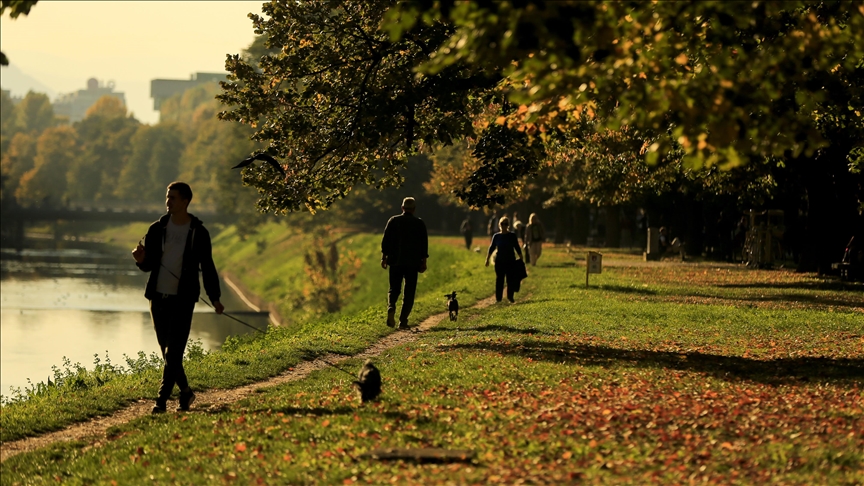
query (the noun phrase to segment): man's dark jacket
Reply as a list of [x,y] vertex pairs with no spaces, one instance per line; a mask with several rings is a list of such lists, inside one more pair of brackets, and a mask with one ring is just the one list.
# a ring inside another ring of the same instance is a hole
[[[200,292],[200,285],[198,275],[199,266],[202,273],[205,290],[211,302],[220,300],[221,293],[218,275],[212,257],[212,247],[209,233],[198,218],[190,214],[191,222],[182,259],[182,269],[178,286],[178,296],[183,299],[194,302],[198,300]],[[159,271],[169,271],[161,266],[161,261],[167,225],[171,215],[166,214],[150,226],[145,237],[145,257],[143,263],[136,263],[141,270],[150,273],[145,292],[145,297],[150,300],[161,297],[156,289]]]
[[403,213],[389,219],[385,228],[381,246],[382,252],[387,258],[388,265],[418,268],[421,264],[421,260],[428,258],[428,238],[425,223],[420,219],[409,213]]

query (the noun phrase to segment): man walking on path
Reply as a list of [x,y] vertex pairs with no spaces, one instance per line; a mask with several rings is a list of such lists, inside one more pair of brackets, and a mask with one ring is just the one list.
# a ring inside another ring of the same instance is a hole
[[390,218],[385,228],[381,246],[382,252],[381,266],[385,269],[389,268],[388,312],[387,326],[396,327],[395,317],[396,305],[404,281],[404,293],[399,322],[399,329],[407,329],[409,316],[413,306],[419,273],[425,272],[428,255],[428,237],[425,223],[414,215],[416,204],[414,197],[406,197],[402,203],[402,214]]
[[461,224],[460,229],[465,241],[466,248],[470,250],[472,245],[473,237],[473,224],[469,215]]
[[199,267],[202,273],[205,290],[216,312],[221,315],[224,309],[220,301],[221,291],[217,272],[212,257],[210,236],[200,220],[186,211],[193,195],[190,186],[182,182],[173,182],[168,187],[166,198],[167,214],[151,225],[145,237],[143,247],[140,242],[132,253],[137,265],[142,271],[150,272],[144,296],[150,301],[150,311],[160,349],[165,363],[160,388],[152,413],[164,413],[175,384],[180,388],[179,410],[188,411],[196,396],[189,387],[183,364],[183,357],[190,333],[193,310],[200,294]]

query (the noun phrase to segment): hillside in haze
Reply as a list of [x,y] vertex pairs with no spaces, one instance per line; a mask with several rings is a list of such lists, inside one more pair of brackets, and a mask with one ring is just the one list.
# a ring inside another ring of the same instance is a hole
[[11,64],[8,66],[3,66],[0,70],[0,86],[6,90],[10,90],[12,96],[24,96],[29,91],[45,93],[53,100],[56,95],[56,91],[50,88],[36,79],[20,70],[17,66]]

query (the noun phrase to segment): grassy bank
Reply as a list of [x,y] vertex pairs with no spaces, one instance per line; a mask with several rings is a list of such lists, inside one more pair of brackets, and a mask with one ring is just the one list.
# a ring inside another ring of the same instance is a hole
[[[48,450],[16,457],[4,463],[3,484],[30,484],[50,481],[135,483],[149,480],[170,484],[229,482],[361,484],[570,483],[678,484],[687,482],[817,484],[860,484],[864,479],[864,406],[861,385],[864,374],[864,314],[859,286],[842,286],[803,275],[700,265],[606,269],[585,289],[583,268],[562,252],[548,252],[526,282],[517,304],[465,312],[457,323],[446,322],[416,342],[384,354],[377,360],[386,381],[381,403],[358,406],[344,377],[334,370],[317,371],[307,379],[275,387],[220,412],[146,417],[113,430],[108,445],[88,442],[57,445]],[[477,455],[471,464],[422,464],[364,459],[360,455],[378,447],[439,447],[471,450]]]
[[[280,328],[271,328],[266,335],[228,341],[221,351],[208,354],[198,352],[191,355],[186,369],[192,388],[200,389],[233,387],[264,379],[277,374],[305,359],[331,352],[353,355],[393,330],[383,325],[385,318],[386,272],[378,267],[378,257],[370,264],[365,263],[358,276],[356,298],[344,312]],[[153,398],[159,382],[159,362],[142,357],[121,369],[111,365],[92,370],[72,369],[63,373],[60,382],[40,385],[24,400],[3,405],[0,417],[0,440],[6,441],[54,430],[78,421],[112,412],[135,400]],[[483,263],[478,255],[437,241],[433,237],[430,250],[430,268],[420,279],[417,300],[412,317],[416,322],[443,309],[443,294],[454,289],[463,292],[465,304],[469,304],[486,295],[488,284],[473,277]],[[285,276],[302,258],[303,245],[293,245],[293,251],[268,252],[256,262],[262,276],[281,275],[279,285],[268,283],[262,293],[282,291],[276,287],[282,285],[291,288]],[[355,248],[359,256],[371,253],[377,237],[373,235],[357,235],[345,248]],[[219,245],[232,257],[244,262],[242,244],[229,241],[232,235],[229,231],[224,233],[225,243]],[[257,289],[261,278],[247,267],[237,267],[235,271],[250,288]],[[232,269],[235,263],[226,258],[220,262],[223,268]],[[254,249],[255,240],[242,243]],[[280,238],[274,229],[273,239]]]

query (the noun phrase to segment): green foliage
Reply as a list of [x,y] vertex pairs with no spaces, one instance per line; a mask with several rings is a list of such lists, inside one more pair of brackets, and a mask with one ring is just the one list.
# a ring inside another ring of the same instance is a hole
[[128,164],[132,149],[131,140],[138,130],[140,123],[130,116],[126,116],[125,108],[117,104],[114,97],[104,96],[89,110],[86,117],[74,125],[80,145],[80,149],[73,163],[67,166],[69,184],[68,197],[74,200],[85,201],[110,201],[116,199],[116,191],[120,182],[121,173]]
[[671,125],[677,129],[675,140],[683,146],[689,165],[736,164],[739,157],[781,155],[786,151],[811,154],[826,142],[814,125],[823,104],[836,94],[826,87],[857,92],[860,107],[861,82],[848,83],[864,57],[864,41],[855,33],[864,28],[864,16],[859,5],[835,1],[823,3],[766,1],[746,4],[711,2],[678,3],[530,2],[399,3],[385,15],[394,39],[403,38],[415,24],[399,19],[417,18],[426,26],[446,21],[454,27],[449,39],[441,43],[417,71],[428,75],[456,65],[494,65],[506,75],[505,93],[511,101],[526,108],[511,115],[509,121],[528,130],[540,127],[553,128],[579,120],[583,109],[599,116],[606,129],[629,125],[661,132]]
[[140,125],[130,140],[131,147],[128,161],[122,168],[114,194],[119,199],[130,199],[132,195],[143,200],[158,201],[164,196],[166,186],[177,179],[181,162],[181,156],[185,147],[180,126],[176,123],[162,122],[154,126]]
[[267,152],[283,161],[288,175],[284,181],[267,164],[243,169],[243,181],[260,189],[259,209],[269,212],[295,211],[304,208],[313,211],[328,207],[359,185],[386,187],[396,184],[408,156],[414,154],[420,146],[429,147],[448,143],[473,134],[472,116],[483,109],[483,103],[471,95],[477,88],[493,86],[498,78],[490,78],[482,68],[454,68],[435,76],[416,76],[415,68],[425,61],[431,49],[449,35],[449,27],[441,23],[419,29],[395,43],[379,27],[390,2],[379,0],[371,2],[271,3],[263,5],[264,16],[252,16],[257,34],[265,36],[264,46],[272,51],[255,59],[233,54],[226,63],[233,82],[223,83],[223,94],[218,97],[228,107],[219,117],[249,125],[256,130],[252,138],[267,145]]
[[14,116],[7,122],[11,125],[5,127],[13,133],[20,132],[25,132],[37,137],[45,130],[56,125],[56,119],[49,99],[47,95],[30,91],[18,105],[14,107]]
[[4,202],[9,198],[13,198],[16,191],[19,186],[22,176],[34,167],[34,161],[36,154],[36,138],[24,132],[18,132],[12,137],[8,147],[0,160],[0,174],[2,174],[2,182],[3,198]]
[[24,173],[16,190],[15,197],[22,204],[34,206],[47,206],[56,205],[62,202],[62,195],[66,193],[67,187],[66,168],[71,165],[77,154],[77,138],[75,130],[68,126],[60,126],[47,129],[39,136],[36,146],[36,154],[33,160],[33,168]]
[[305,311],[315,314],[334,313],[338,312],[349,302],[349,298],[355,287],[355,278],[362,265],[362,261],[351,251],[340,253],[337,236],[331,227],[325,226],[316,230],[304,255],[304,272],[306,277],[301,294],[296,296],[292,306],[295,313]]

